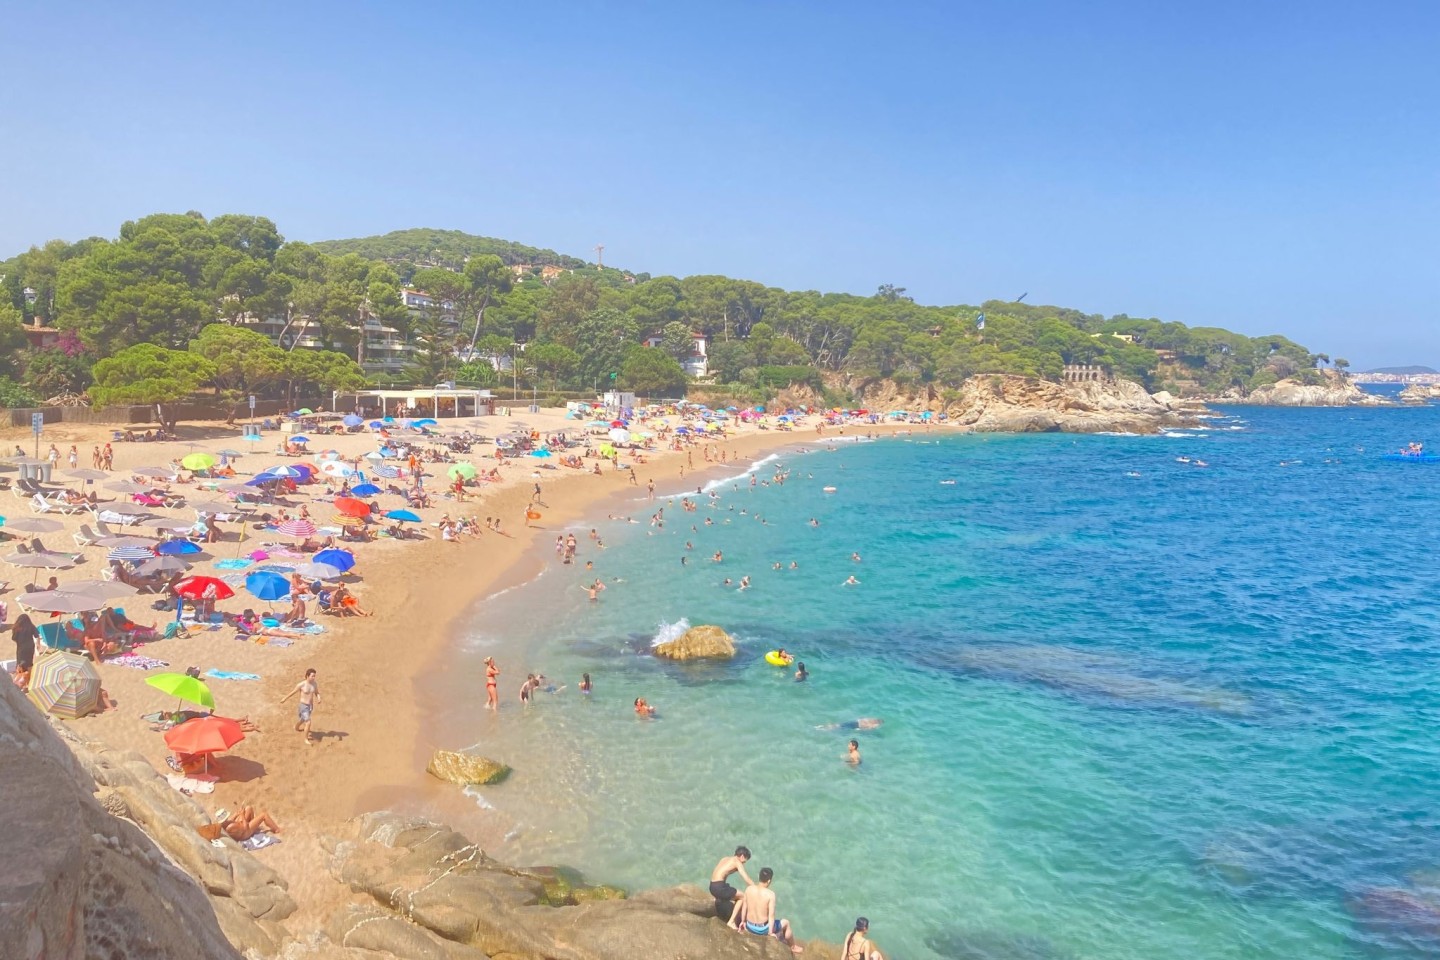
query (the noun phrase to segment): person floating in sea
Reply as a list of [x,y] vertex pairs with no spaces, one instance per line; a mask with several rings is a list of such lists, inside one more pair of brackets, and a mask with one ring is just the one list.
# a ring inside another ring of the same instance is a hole
[[839,723],[835,723],[818,726],[817,729],[827,731],[842,730],[870,730],[878,728],[882,725],[883,720],[879,718],[858,718],[860,719]]
[[769,888],[773,878],[773,869],[766,867],[759,872],[759,882],[748,886],[741,898],[737,927],[755,936],[772,936],[784,943],[795,954],[803,952],[803,948],[795,943],[789,920],[776,918],[777,907],[776,894]]
[[846,762],[854,766],[859,766],[862,761],[858,741],[852,738],[848,744],[848,750],[845,758]]
[[497,686],[499,671],[493,658],[487,656],[484,662],[486,666],[486,681],[487,709],[498,710],[498,699]]
[[589,600],[593,602],[598,602],[598,593],[607,589],[601,580],[597,578],[593,583],[584,587],[588,595]]
[[588,696],[592,693],[593,687],[590,675],[583,672],[581,681],[579,685],[579,689],[581,693]]
[[808,678],[808,672],[803,661],[797,664],[797,670],[794,677],[796,682],[805,682]]
[[734,925],[742,893],[728,883],[728,878],[738,872],[748,886],[753,884],[743,866],[752,857],[749,849],[742,845],[737,846],[733,855],[722,858],[712,871],[709,887],[709,892],[715,900],[716,917]]
[[841,585],[843,586],[860,585],[860,581],[851,574]]
[[742,592],[750,587],[750,579],[747,575],[742,577],[737,589]]
[[654,707],[648,704],[644,697],[637,697],[634,703],[634,710],[637,715],[643,718],[652,719],[655,717],[656,711]]
[[857,552],[852,552],[850,559],[854,562],[862,562],[861,555]]

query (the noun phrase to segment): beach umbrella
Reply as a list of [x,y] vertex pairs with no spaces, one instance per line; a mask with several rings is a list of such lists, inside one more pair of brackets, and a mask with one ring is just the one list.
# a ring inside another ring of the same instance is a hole
[[384,426],[383,422],[379,420],[373,420],[368,423],[368,426],[372,429],[379,429]]
[[351,551],[332,547],[318,552],[314,556],[314,562],[330,566],[343,573],[348,571],[356,565],[356,559]]
[[548,449],[540,448],[531,452],[530,456],[537,458],[547,458],[553,455],[551,453]]
[[607,457],[614,456],[617,451],[611,444],[607,443],[599,446],[599,451],[601,455]]
[[244,482],[243,487],[264,487],[278,482],[283,478],[262,473],[257,475],[249,480]]
[[149,477],[157,477],[164,478],[173,476],[176,471],[168,467],[143,466],[132,468],[129,472],[135,475]]
[[297,479],[304,482],[310,482],[319,469],[310,463],[295,463],[291,468],[299,471],[300,475]]
[[190,531],[194,527],[192,523],[173,517],[157,517],[141,521],[142,525],[166,532],[173,533],[182,533]]
[[331,518],[331,522],[346,527],[363,527],[366,523],[365,519],[343,514],[336,514]]
[[0,558],[5,562],[17,567],[41,569],[60,569],[69,567],[75,564],[68,554],[48,553],[39,553],[13,554]]
[[352,489],[352,493],[358,496],[374,496],[383,492],[382,488],[369,482],[356,485]]
[[221,456],[233,458],[243,456],[242,452],[229,448],[216,451]]
[[168,747],[177,754],[204,755],[206,760],[205,768],[208,772],[208,759],[211,754],[225,751],[244,739],[245,735],[239,723],[234,719],[211,715],[193,718],[175,726],[164,733],[164,739]]
[[217,462],[217,458],[209,453],[196,452],[185,455],[180,462],[182,466],[191,471],[206,470],[214,466]]
[[127,494],[142,493],[152,489],[152,486],[138,484],[131,481],[123,480],[104,484],[105,489]]
[[316,525],[310,520],[302,518],[293,518],[281,522],[276,527],[277,532],[285,536],[306,537],[312,536],[317,530]]
[[340,455],[339,451],[332,449],[327,449],[315,455],[323,462],[326,461],[331,461],[340,459]]
[[297,444],[306,444],[310,442],[308,437],[300,435],[290,437],[290,442]]
[[214,705],[213,694],[205,683],[187,674],[170,672],[157,674],[146,678],[147,684],[177,699],[203,707],[213,709]]
[[56,520],[34,517],[18,517],[5,520],[3,526],[6,531],[13,531],[27,533],[46,533],[55,532],[63,529],[63,524]]
[[385,518],[392,519],[401,522],[421,522],[421,518],[412,511],[401,509],[388,511],[384,515]]
[[334,500],[333,505],[338,512],[348,516],[361,517],[361,518],[369,516],[371,510],[368,504],[361,500],[349,497],[341,497]]
[[116,546],[107,553],[107,559],[113,561],[129,561],[150,559],[156,556],[156,551],[151,545]]
[[612,428],[609,432],[609,436],[612,441],[616,443],[623,443],[630,440],[630,433],[626,430],[622,428]]
[[327,580],[336,579],[342,576],[342,571],[327,563],[319,562],[308,562],[294,569],[307,580]]
[[352,466],[338,460],[327,461],[320,465],[319,470],[326,475],[335,478],[345,478],[354,475],[356,471]]
[[[115,503],[106,504],[103,509],[112,513],[128,516],[144,516],[152,514],[164,507],[131,502],[120,501]],[[143,494],[137,494],[134,496],[143,496]]]
[[195,555],[201,553],[202,549],[199,545],[188,540],[176,539],[160,543],[155,549],[155,553],[160,555],[181,556]]
[[136,536],[121,536],[100,537],[94,544],[108,548],[121,547],[144,547],[153,554],[154,540]]
[[591,420],[586,425],[587,427],[596,428],[607,428],[611,425],[608,421],[600,420]]
[[377,461],[385,459],[387,453],[379,451],[372,451],[363,455],[365,459]]
[[294,412],[297,415],[311,415],[315,412],[311,408],[303,407]]
[[400,476],[400,472],[398,468],[392,466],[380,464],[373,467],[373,471],[377,476],[387,479],[395,479]]
[[281,465],[271,466],[256,476],[261,476],[276,479],[296,479],[302,476],[302,472],[291,465]]
[[101,682],[94,665],[83,656],[66,650],[42,657],[36,662],[28,685],[28,696],[41,710],[60,718],[75,719],[96,711],[99,706]]
[[109,599],[87,592],[59,589],[21,594],[16,601],[31,610],[47,612],[56,614],[89,612],[99,610],[108,605]]
[[136,573],[142,576],[150,576],[157,573],[184,571],[190,569],[190,564],[179,557],[173,556],[158,556],[139,562],[135,568]]
[[395,418],[392,416],[386,416],[382,418],[382,424],[391,424],[395,423]]
[[61,585],[60,589],[70,593],[83,593],[95,597],[107,599],[115,599],[137,595],[139,592],[138,588],[119,581],[110,581],[91,578],[68,582]]
[[258,599],[270,601],[281,599],[290,593],[290,585],[288,580],[280,574],[266,571],[260,571],[249,574],[244,581],[245,589]]
[[447,470],[447,474],[451,480],[462,478],[467,480],[474,479],[477,474],[476,468],[471,464],[467,462],[459,462],[451,465]]
[[362,418],[353,414],[345,416],[342,420],[343,425],[349,428],[360,426],[363,422]]
[[438,421],[432,418],[421,418],[412,422],[411,426],[417,427],[438,426]]
[[109,476],[106,472],[90,468],[80,468],[65,471],[66,475],[79,479],[86,480],[92,480],[103,479]]
[[197,575],[180,579],[174,586],[174,592],[184,598],[194,600],[219,600],[228,599],[234,596],[234,590],[223,581],[213,577]]

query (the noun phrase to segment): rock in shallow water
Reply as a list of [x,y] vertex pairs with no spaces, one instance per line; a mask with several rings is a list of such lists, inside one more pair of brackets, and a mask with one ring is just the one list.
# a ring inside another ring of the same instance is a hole
[[486,758],[452,751],[436,750],[427,766],[427,772],[441,780],[463,785],[481,785],[501,782],[510,772],[508,765]]
[[655,646],[653,651],[656,656],[676,660],[707,659],[727,659],[735,657],[735,648],[732,638],[721,628],[711,625],[694,626],[676,639]]

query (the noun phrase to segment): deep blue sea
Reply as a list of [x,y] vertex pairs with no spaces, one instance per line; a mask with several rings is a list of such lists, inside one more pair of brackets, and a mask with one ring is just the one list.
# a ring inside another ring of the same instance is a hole
[[[484,602],[458,649],[447,725],[516,768],[509,782],[473,793],[512,824],[506,858],[573,863],[597,879],[632,887],[706,881],[713,862],[741,842],[774,871],[780,909],[802,936],[839,940],[862,913],[887,957],[980,960],[1267,960],[1435,956],[1440,949],[1440,639],[1433,545],[1440,539],[1440,465],[1386,462],[1378,455],[1414,439],[1440,447],[1440,408],[1376,410],[1230,408],[1208,428],[1157,436],[929,436],[805,446],[722,484],[690,514],[674,500],[625,504],[638,523],[600,519],[601,550],[580,530],[582,568],[552,564],[537,581]],[[644,654],[655,637],[701,622],[721,625],[737,637],[742,654],[729,665],[678,666]],[[482,710],[484,653],[500,658],[503,708],[498,718]],[[522,711],[514,692],[533,669],[567,686]],[[777,646],[796,653],[811,671],[806,684],[761,659]],[[630,707],[637,695],[659,707],[660,720],[639,721]],[[579,583],[598,574],[610,587],[591,605]],[[864,716],[884,720],[877,730],[822,729]],[[857,770],[841,760],[848,737],[859,739],[864,760]],[[582,671],[595,680],[591,698],[576,691]],[[663,530],[646,522],[664,504]],[[750,590],[721,585],[749,575]]]

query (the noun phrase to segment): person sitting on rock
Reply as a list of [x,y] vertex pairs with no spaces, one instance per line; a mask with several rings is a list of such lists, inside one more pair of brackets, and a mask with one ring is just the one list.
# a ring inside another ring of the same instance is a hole
[[257,812],[252,806],[244,805],[232,814],[225,810],[218,810],[215,817],[227,835],[237,841],[247,840],[262,830],[278,834],[281,830],[272,817],[265,811]]
[[773,936],[789,947],[792,953],[800,954],[804,950],[796,943],[788,920],[776,918],[776,896],[770,885],[773,878],[773,869],[766,867],[759,872],[759,882],[748,886],[741,899],[733,922],[737,928],[756,936]]

